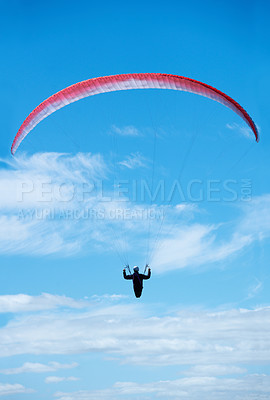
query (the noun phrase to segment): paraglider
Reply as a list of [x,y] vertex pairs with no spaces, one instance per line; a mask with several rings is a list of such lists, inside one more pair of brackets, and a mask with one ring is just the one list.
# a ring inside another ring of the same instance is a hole
[[133,270],[133,274],[132,275],[129,267],[127,264],[127,269],[130,271],[129,275],[126,274],[126,271],[124,267],[123,271],[123,275],[124,279],[133,281],[133,287],[136,298],[140,298],[142,293],[143,287],[143,280],[147,280],[150,279],[151,275],[151,270],[147,264],[145,268],[145,272],[148,267],[148,271],[147,275],[139,273],[139,267],[135,266],[134,266]]
[[[224,105],[229,108],[237,114],[245,121],[252,131],[257,142],[259,141],[258,129],[250,116],[242,106],[226,94],[215,88],[202,82],[186,77],[175,75],[159,73],[131,73],[111,76],[99,77],[86,80],[72,85],[52,95],[37,106],[27,117],[19,129],[12,143],[11,152],[14,155],[22,141],[33,128],[49,115],[71,103],[84,98],[98,94],[109,92],[136,89],[168,89],[188,92],[200,95],[211,99]],[[124,279],[132,280],[135,295],[138,299],[141,296],[143,288],[143,280],[150,279],[151,271],[147,263],[144,274],[140,274],[138,267],[134,267],[134,271],[132,275],[128,265],[129,275],[124,268],[123,272]],[[146,276],[145,273],[148,267],[148,272]]]
[[226,106],[231,109],[241,117],[249,126],[253,132],[258,143],[259,137],[257,128],[249,114],[233,99],[219,90],[209,85],[193,79],[176,75],[157,73],[132,73],[130,74],[123,74],[89,79],[70,86],[54,94],[40,104],[30,113],[21,126],[13,141],[11,149],[12,154],[14,155],[21,142],[26,136],[38,123],[57,110],[80,99],[98,94],[115,91],[135,89],[168,89],[191,92],[206,97],[210,98]]

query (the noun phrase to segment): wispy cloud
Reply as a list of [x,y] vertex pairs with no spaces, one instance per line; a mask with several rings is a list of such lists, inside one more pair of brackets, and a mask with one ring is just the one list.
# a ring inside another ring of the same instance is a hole
[[12,170],[29,171],[33,174],[43,172],[55,176],[59,175],[64,176],[68,179],[72,180],[75,178],[84,181],[86,176],[97,177],[104,176],[106,172],[106,166],[102,154],[80,153],[73,155],[62,153],[51,152],[49,153],[36,153],[30,157],[23,153],[10,159],[0,159],[1,162],[9,165]]
[[0,383],[0,396],[9,396],[19,394],[28,394],[36,392],[32,389],[29,389],[20,384],[14,384],[4,383]]
[[[146,211],[144,207],[132,203],[119,194],[111,193],[110,189],[103,191],[103,180],[108,170],[100,155],[84,155],[79,153],[75,156],[51,153],[33,155],[28,158],[24,156],[6,162],[10,167],[0,170],[0,187],[6,195],[0,201],[0,254],[25,254],[38,255],[59,254],[66,256],[80,252],[86,247],[92,251],[98,251],[101,245],[104,252],[104,243],[109,252],[114,244],[112,239],[119,230],[120,223],[122,228],[128,225],[130,234],[136,235],[140,226],[135,227],[136,214],[140,215],[139,211]],[[146,222],[145,217],[140,225],[143,232]],[[118,243],[130,241],[126,238],[118,239]],[[132,215],[132,222],[126,215]]]
[[139,130],[136,127],[132,126],[117,127],[116,125],[113,125],[111,129],[113,130],[111,131],[118,135],[123,136],[141,136],[141,134]]
[[79,365],[76,363],[64,364],[57,362],[52,361],[47,364],[37,363],[27,362],[22,365],[22,366],[15,368],[4,369],[0,370],[0,373],[3,374],[8,375],[12,375],[24,373],[39,373],[52,372],[57,371],[63,369],[71,369],[76,367]]
[[45,383],[49,384],[50,383],[58,383],[66,381],[76,381],[81,380],[77,377],[72,377],[74,376],[66,377],[54,376],[50,376],[45,378]]
[[58,392],[54,395],[59,400],[90,400],[94,399],[105,400],[115,400],[121,398],[129,398],[133,399],[144,398],[151,399],[186,398],[192,400],[226,400],[229,398],[233,400],[243,399],[248,400],[263,400],[269,398],[270,388],[270,376],[266,375],[253,374],[238,378],[220,378],[208,376],[198,377],[192,377],[182,378],[175,380],[158,381],[149,383],[123,382],[116,382],[111,388],[93,391],[81,391],[70,393]]
[[[59,253],[68,255],[76,253],[82,249],[84,241],[91,237],[92,242],[99,237],[95,224],[91,224],[81,217],[82,212],[89,213],[93,210],[98,214],[98,210],[114,206],[112,202],[99,205],[100,201],[97,193],[92,193],[94,180],[100,181],[106,177],[108,169],[101,156],[79,153],[74,156],[56,153],[40,153],[30,157],[25,155],[9,160],[1,160],[6,167],[0,170],[0,189],[2,194],[0,201],[0,252],[7,254],[13,253],[18,254],[52,254]],[[84,221],[79,224],[80,219]]]
[[[170,226],[170,220],[161,233],[157,243],[157,250],[153,259],[153,263],[157,271],[162,272],[194,266],[207,265],[211,263],[225,261],[230,257],[235,256],[255,242],[265,240],[270,238],[270,195],[262,195],[264,196],[256,197],[249,201],[236,206],[239,211],[239,216],[231,226],[231,234],[222,234],[226,225],[221,224],[213,225],[193,223],[185,224],[181,224],[179,228],[175,226]],[[256,290],[260,290],[260,284]]]
[[253,139],[254,137],[254,136],[251,130],[248,126],[242,125],[235,123],[230,123],[232,124],[227,123],[226,126],[228,129],[236,131],[241,135],[249,139]]
[[[0,169],[0,188],[4,194],[0,201],[0,254],[23,254],[40,255],[57,254],[65,256],[85,251],[97,252],[106,249],[112,252],[112,247],[127,248],[135,242],[139,253],[143,253],[150,216],[162,214],[164,206],[139,204],[123,196],[114,197],[113,188],[102,189],[103,198],[88,185],[93,177],[102,179],[111,172],[100,155],[78,154],[74,156],[52,153],[44,153],[29,157],[25,155],[7,162],[9,167]],[[223,235],[223,225],[221,220],[213,224],[199,223],[194,219],[185,217],[187,208],[192,215],[199,210],[199,203],[196,208],[184,205],[165,207],[167,217],[160,225],[160,218],[151,218],[151,226],[154,233],[150,242],[150,248],[155,248],[156,243],[159,251],[152,260],[158,272],[203,265],[223,261],[238,254],[253,243],[270,237],[270,195],[265,195],[237,205],[240,215],[231,226],[231,232]],[[135,153],[123,162],[127,169],[142,166],[145,161],[140,154]],[[23,198],[18,201],[18,186],[23,194]],[[126,233],[123,237],[115,237],[122,231]],[[181,223],[175,224],[175,219],[179,222],[178,215],[182,218]],[[22,188],[22,183],[27,184]]]
[[44,218],[34,218],[29,220],[16,216],[0,216],[0,252],[3,254],[25,254],[38,255],[61,254],[67,256],[78,252],[82,249],[82,244],[79,238],[73,237],[69,235],[70,223],[63,223],[61,228],[59,221],[56,222],[52,220]]
[[120,165],[129,169],[144,168],[148,167],[147,166],[146,158],[142,156],[142,154],[138,152],[134,153],[132,153],[132,154],[126,157],[126,159],[119,162],[117,163]]
[[186,371],[184,371],[184,375],[191,376],[222,376],[239,374],[243,374],[247,373],[247,369],[242,367],[231,365],[209,364],[211,365],[194,365],[196,366],[190,368]]
[[249,292],[247,298],[248,299],[254,298],[262,289],[263,287],[263,283],[257,279],[256,278],[256,283],[249,288]]
[[[263,374],[252,374],[248,371],[268,362],[270,355],[269,335],[270,325],[270,307],[260,307],[252,309],[202,310],[184,310],[180,308],[165,315],[157,315],[153,305],[150,307],[131,304],[115,304],[113,298],[105,296],[112,304],[96,303],[94,308],[90,303],[88,308],[79,308],[72,312],[63,308],[38,313],[18,314],[0,329],[0,356],[5,357],[25,354],[42,355],[56,354],[61,355],[71,355],[75,358],[76,354],[97,353],[102,354],[112,362],[133,365],[154,365],[155,367],[178,366],[180,370],[178,379],[145,383],[139,382],[116,382],[113,386],[97,390],[84,390],[72,392],[58,392],[54,394],[57,400],[89,400],[93,398],[103,400],[126,398],[136,399],[145,397],[151,399],[166,398],[177,398],[182,395],[191,400],[225,400],[229,397],[234,400],[241,398],[251,400],[268,398],[270,391],[270,376]],[[2,374],[11,375],[25,373],[43,373],[74,368],[78,366],[76,362],[70,363],[49,362],[45,364],[28,362],[18,367],[1,370]],[[47,384],[76,381],[79,377],[51,375],[44,378]],[[5,395],[12,393],[30,393],[29,389],[16,385],[4,386],[2,390]]]
[[[172,365],[215,365],[260,364],[269,360],[270,354],[269,336],[270,324],[270,307],[251,309],[234,309],[222,311],[204,311],[180,310],[173,314],[158,316],[149,309],[136,306],[132,304],[119,304],[107,305],[95,303],[95,307],[90,307],[86,310],[81,308],[73,312],[63,309],[38,314],[36,313],[18,316],[0,329],[0,356],[5,357],[23,354],[63,354],[77,354],[97,352],[112,356],[128,364],[165,366]],[[50,363],[47,367],[60,369],[60,365]],[[36,367],[28,364],[23,366],[21,370],[30,369]],[[46,367],[37,365],[37,369]]]
[[91,300],[95,301],[96,302],[108,301],[111,302],[113,301],[114,302],[124,299],[128,298],[127,297],[126,295],[116,294],[108,295],[110,294],[105,294],[103,295],[95,295],[91,296]]
[[30,296],[25,294],[9,295],[4,295],[0,296],[0,313],[11,313],[24,312],[46,310],[62,307],[75,308],[82,308],[87,305],[86,301],[77,301],[71,298],[64,296],[52,295],[44,292],[41,296]]
[[157,271],[162,272],[184,268],[197,266],[225,260],[230,256],[234,255],[247,246],[252,243],[253,239],[250,234],[243,234],[241,235],[236,232],[233,233],[231,238],[222,241],[216,240],[217,232],[221,229],[219,226],[209,225],[193,224],[189,226],[184,225],[180,228],[172,228],[166,236],[159,240],[157,249],[154,255],[153,262]]
[[58,153],[38,153],[29,157],[25,155],[10,159],[1,160],[6,167],[0,169],[0,188],[1,192],[0,207],[2,212],[11,210],[11,211],[33,207],[37,208],[54,207],[65,208],[65,203],[70,205],[74,199],[75,190],[92,180],[97,179],[105,179],[108,169],[101,155],[97,154],[79,153],[74,156]]

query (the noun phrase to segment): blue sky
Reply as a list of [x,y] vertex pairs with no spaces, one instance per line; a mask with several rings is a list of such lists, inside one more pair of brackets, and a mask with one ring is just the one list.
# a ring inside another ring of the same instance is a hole
[[[187,398],[192,400],[265,399],[269,394],[270,381],[269,360],[269,264],[270,212],[268,112],[269,68],[269,5],[267,1],[187,2],[107,2],[61,1],[53,2],[11,1],[0,3],[1,95],[0,176],[0,250],[1,258],[0,315],[0,396],[8,399],[81,400]],[[133,91],[109,93],[82,100],[58,111],[39,124],[22,143],[14,159],[10,153],[11,143],[23,120],[40,102],[68,85],[93,77],[133,72],[159,72],[182,75],[207,83],[230,95],[248,111],[259,128],[261,139],[258,145],[242,120],[230,110],[208,99],[186,93],[159,90]],[[122,280],[122,270],[126,255],[131,266],[138,265],[143,269],[146,261],[150,261],[153,275],[145,284],[143,295],[139,301],[134,297],[130,283]],[[154,188],[164,184],[164,191],[152,200],[140,190],[142,183]],[[121,219],[111,218],[116,211],[129,216]],[[151,210],[155,218],[150,220],[143,213]],[[147,247],[154,257],[147,258]]]

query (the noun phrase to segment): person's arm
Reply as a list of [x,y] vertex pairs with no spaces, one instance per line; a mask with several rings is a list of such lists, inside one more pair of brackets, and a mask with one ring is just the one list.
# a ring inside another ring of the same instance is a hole
[[124,279],[131,280],[132,279],[132,275],[128,275],[127,276],[126,271],[127,270],[123,269],[123,275]]
[[143,275],[143,279],[145,280],[150,279],[151,275],[151,270],[148,266],[148,274],[147,275]]

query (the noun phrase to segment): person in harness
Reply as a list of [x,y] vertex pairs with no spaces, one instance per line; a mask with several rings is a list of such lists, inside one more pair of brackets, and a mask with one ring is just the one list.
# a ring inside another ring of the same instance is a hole
[[137,298],[141,297],[143,286],[143,280],[145,280],[150,279],[151,275],[151,270],[148,265],[146,263],[145,272],[148,267],[148,271],[147,275],[139,273],[139,269],[136,265],[133,269],[133,273],[132,275],[128,264],[126,268],[128,269],[129,273],[130,274],[126,274],[126,270],[124,267],[123,271],[123,275],[124,279],[131,280],[133,280],[133,287],[136,298]]

